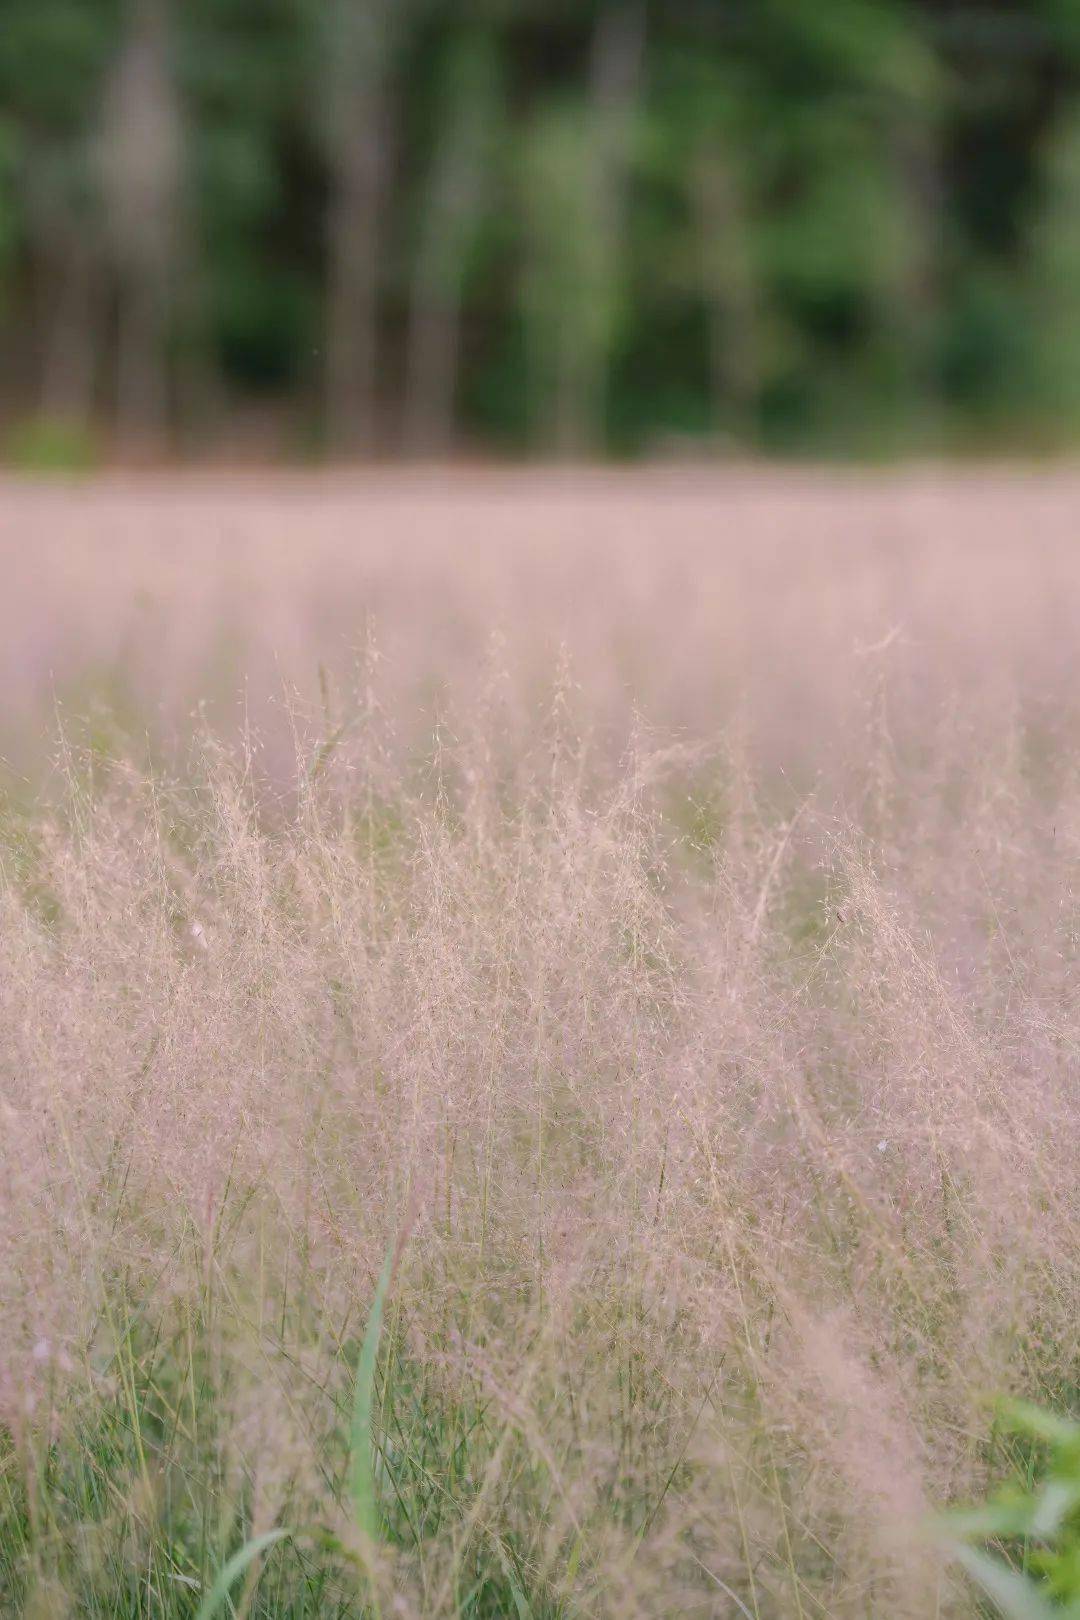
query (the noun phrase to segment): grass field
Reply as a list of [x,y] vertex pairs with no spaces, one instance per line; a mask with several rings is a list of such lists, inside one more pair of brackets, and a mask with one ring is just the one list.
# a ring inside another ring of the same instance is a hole
[[426,474],[0,485],[4,789],[0,858],[0,1613],[56,1618],[750,1616],[755,1620],[951,1620],[980,1611],[926,1527],[933,1511],[1031,1471],[1033,1451],[997,1428],[991,1400],[1006,1392],[1075,1412],[1080,1371],[1080,899],[1079,474],[916,470],[905,473]]

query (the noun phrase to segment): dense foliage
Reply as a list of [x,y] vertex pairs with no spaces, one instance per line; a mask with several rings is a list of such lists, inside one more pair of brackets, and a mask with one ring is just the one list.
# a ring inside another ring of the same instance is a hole
[[1080,421],[1080,12],[1072,0],[573,0],[4,0],[0,45],[0,398],[10,430],[61,423],[106,425],[119,439],[232,444],[254,428],[279,450],[422,451],[483,444],[564,452],[690,444],[858,450],[1067,438]]

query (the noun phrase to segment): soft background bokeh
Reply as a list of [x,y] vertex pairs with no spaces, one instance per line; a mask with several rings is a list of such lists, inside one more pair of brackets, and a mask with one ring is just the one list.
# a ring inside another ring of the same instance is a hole
[[8,460],[28,466],[169,451],[223,457],[521,452],[708,453],[745,449],[843,454],[1068,445],[1080,424],[1080,16],[1075,0],[727,0],[453,0],[4,0],[0,44],[0,421]]

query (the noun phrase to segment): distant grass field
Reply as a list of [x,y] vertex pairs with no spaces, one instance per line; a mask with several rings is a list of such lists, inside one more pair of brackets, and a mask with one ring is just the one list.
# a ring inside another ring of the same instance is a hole
[[6,593],[0,603],[6,765],[0,832],[0,1613],[56,1618],[724,1616],[939,1620],[985,1612],[929,1525],[937,1510],[1039,1472],[1039,1445],[995,1418],[994,1397],[1022,1396],[1067,1417],[1080,1400],[1080,893],[1080,746],[1075,679],[1080,630],[1079,478],[1066,472],[938,474],[475,474],[0,485]]

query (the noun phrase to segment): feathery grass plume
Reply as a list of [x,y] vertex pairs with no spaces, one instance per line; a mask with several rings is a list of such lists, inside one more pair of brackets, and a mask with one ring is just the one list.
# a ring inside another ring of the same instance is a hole
[[[749,488],[733,497],[730,550],[715,543],[716,501],[680,492],[674,556],[586,531],[593,519],[646,521],[625,496],[563,495],[579,554],[510,500],[496,503],[520,545],[460,544],[477,511],[465,497],[381,496],[369,549],[344,544],[331,495],[302,568],[265,499],[266,536],[243,530],[230,561],[138,548],[115,492],[85,497],[117,518],[118,571],[133,580],[154,567],[168,603],[124,653],[133,694],[212,692],[206,633],[229,597],[247,625],[253,720],[239,736],[223,710],[189,757],[72,724],[47,783],[14,792],[0,817],[0,1612],[191,1619],[209,1598],[253,1620],[322,1615],[639,1617],[726,1611],[760,1620],[961,1620],[980,1611],[965,1577],[912,1534],[921,1514],[1037,1469],[1037,1456],[987,1417],[986,1394],[1003,1391],[1071,1412],[1080,1356],[1080,1181],[1077,1176],[1080,775],[1062,631],[1080,623],[1080,572],[1051,498],[1004,491],[1045,518],[1022,553],[983,532],[1003,490],[978,486],[931,559],[923,528],[955,508],[919,478],[888,508],[915,573],[865,536],[867,515],[796,479],[765,508]],[[329,659],[322,703],[267,717],[260,659],[275,638],[302,664],[357,599],[361,584],[382,617],[354,692]],[[92,587],[81,529],[70,512],[57,601]],[[372,1294],[405,1212],[410,1230],[389,1287]],[[387,537],[406,512],[418,521],[409,567]],[[731,733],[707,737],[738,683],[743,710]],[[192,513],[177,509],[164,532],[186,535]],[[57,517],[51,492],[29,526]]]

